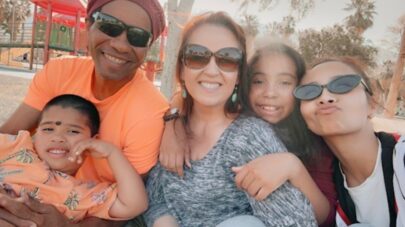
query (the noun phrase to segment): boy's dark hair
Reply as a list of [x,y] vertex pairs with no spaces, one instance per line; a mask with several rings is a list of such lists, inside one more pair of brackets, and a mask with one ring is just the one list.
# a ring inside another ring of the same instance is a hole
[[91,137],[97,134],[99,130],[100,122],[100,117],[97,109],[93,103],[79,96],[71,94],[60,95],[55,97],[48,102],[43,109],[42,113],[48,109],[53,106],[59,106],[63,108],[72,108],[87,116],[88,121],[88,125],[91,131]]

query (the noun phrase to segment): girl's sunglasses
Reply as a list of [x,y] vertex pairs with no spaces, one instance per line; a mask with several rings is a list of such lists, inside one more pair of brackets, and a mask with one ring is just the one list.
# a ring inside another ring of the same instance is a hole
[[371,90],[368,87],[363,81],[361,76],[357,75],[353,75],[342,75],[337,77],[325,85],[321,85],[317,83],[313,83],[301,85],[297,86],[294,91],[294,95],[297,99],[304,100],[312,100],[318,97],[322,94],[324,88],[327,88],[328,91],[335,94],[342,94],[347,93],[351,91],[355,88],[361,83],[365,88],[367,93],[372,94]]
[[150,45],[152,36],[151,33],[141,28],[127,25],[123,22],[116,18],[112,16],[98,11],[92,15],[95,24],[98,29],[105,34],[111,37],[117,37],[125,31],[127,32],[127,39],[130,44],[135,47],[147,47]]
[[240,64],[243,57],[243,54],[241,50],[237,48],[231,47],[222,48],[214,53],[207,48],[203,46],[195,44],[188,44],[183,50],[183,62],[188,68],[195,69],[201,69],[205,67],[209,64],[211,57],[213,56],[215,57],[215,61],[217,65],[222,71],[227,72],[234,72],[238,70]]

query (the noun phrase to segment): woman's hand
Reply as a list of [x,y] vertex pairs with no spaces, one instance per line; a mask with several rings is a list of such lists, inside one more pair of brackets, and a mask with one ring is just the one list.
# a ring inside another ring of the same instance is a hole
[[189,147],[187,142],[187,138],[183,124],[180,119],[176,120],[173,120],[166,122],[164,131],[161,142],[160,149],[159,159],[160,163],[163,167],[169,171],[173,172],[177,172],[180,177],[184,175],[183,167],[185,163],[189,167],[191,167],[190,158],[190,152]]
[[303,167],[303,165],[297,157],[290,153],[285,152],[281,153],[277,153],[265,155],[256,159],[255,159],[244,165],[239,167],[233,167],[232,170],[236,173],[235,180],[237,187],[248,192],[248,194],[258,200],[263,200],[270,194],[288,180],[290,180],[296,172],[299,172],[299,169]]

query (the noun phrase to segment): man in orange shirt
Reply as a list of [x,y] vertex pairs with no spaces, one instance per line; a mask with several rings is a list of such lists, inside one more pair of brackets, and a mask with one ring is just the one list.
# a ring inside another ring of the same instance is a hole
[[[52,60],[34,77],[24,101],[6,123],[0,127],[2,133],[16,134],[18,130],[33,130],[37,125],[41,110],[47,101],[58,95],[67,93],[79,95],[93,102],[99,111],[101,117],[100,138],[113,143],[122,149],[125,155],[139,174],[146,174],[157,161],[159,143],[164,125],[162,117],[168,106],[165,99],[139,69],[151,44],[161,33],[165,25],[163,11],[158,0],[89,0],[87,11],[88,48],[92,58],[80,58],[58,59]],[[0,217],[7,219],[8,223],[18,224],[21,218],[35,222],[38,226],[61,226],[68,221],[51,206],[43,204],[35,204],[35,207],[25,207],[0,194],[0,203],[5,209],[0,210]],[[112,182],[115,180],[105,160],[99,160],[88,157],[75,177],[81,179]],[[98,226],[104,222],[100,220],[85,220],[87,227],[90,221]],[[10,218],[5,218],[10,216],[10,212],[15,215]],[[110,226],[112,223],[104,223]]]

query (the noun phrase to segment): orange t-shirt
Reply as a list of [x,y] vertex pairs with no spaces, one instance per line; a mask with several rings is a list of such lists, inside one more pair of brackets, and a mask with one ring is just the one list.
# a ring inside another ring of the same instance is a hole
[[[113,95],[103,100],[99,100],[95,98],[92,92],[92,84],[94,68],[94,64],[91,58],[75,58],[53,59],[45,65],[44,69],[36,74],[29,88],[28,93],[25,98],[24,103],[36,109],[41,110],[48,101],[57,95],[66,94],[74,94],[86,98],[95,104],[100,114],[101,120],[99,135],[101,139],[111,142],[121,148],[124,154],[136,169],[139,174],[145,174],[156,164],[158,155],[158,150],[164,126],[163,117],[164,113],[168,108],[167,100],[162,95],[145,76],[143,72],[139,70],[132,80]],[[88,156],[76,176],[80,179],[88,179],[113,182],[115,180],[107,161],[103,159],[94,159]]]
[[107,182],[103,182],[96,184],[90,181],[84,181],[78,180],[71,176],[58,171],[50,170],[49,166],[37,156],[33,149],[33,144],[29,131],[20,131],[17,136],[5,134],[0,134],[0,178],[1,188],[16,194],[19,196],[24,192],[42,202],[52,204],[69,219],[73,221],[78,221],[87,216],[93,216],[106,219],[118,219],[112,218],[109,214],[109,210],[117,197],[117,191],[116,184],[110,184]]

